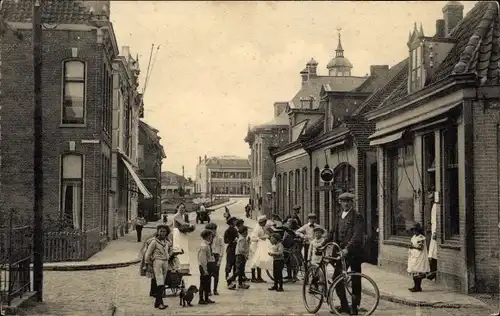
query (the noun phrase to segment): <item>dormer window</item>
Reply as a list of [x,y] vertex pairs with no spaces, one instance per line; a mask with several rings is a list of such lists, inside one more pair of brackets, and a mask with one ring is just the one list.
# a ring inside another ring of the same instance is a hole
[[419,90],[422,86],[422,46],[420,45],[410,51],[410,74],[409,79],[410,89],[410,93]]

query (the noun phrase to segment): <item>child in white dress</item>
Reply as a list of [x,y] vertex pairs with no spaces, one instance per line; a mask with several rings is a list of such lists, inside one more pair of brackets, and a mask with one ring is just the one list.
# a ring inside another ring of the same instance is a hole
[[430,270],[428,258],[428,253],[426,243],[426,239],[422,228],[419,223],[415,223],[411,230],[412,234],[410,243],[410,247],[408,251],[408,266],[407,270],[409,274],[413,276],[414,286],[408,290],[414,292],[418,292],[422,291],[421,284],[423,279]]
[[314,237],[315,238],[310,241],[308,257],[310,259],[310,263],[313,265],[318,265],[321,261],[322,257],[321,255],[317,253],[317,248],[322,246],[325,240],[323,236],[325,231],[322,227],[317,226],[313,230]]

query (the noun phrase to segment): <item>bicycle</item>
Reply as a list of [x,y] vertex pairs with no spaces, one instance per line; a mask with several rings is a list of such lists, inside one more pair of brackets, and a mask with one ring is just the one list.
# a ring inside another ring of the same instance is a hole
[[[347,300],[351,299],[349,310],[349,315],[372,315],[377,308],[380,300],[380,293],[377,285],[373,279],[363,273],[348,271],[346,261],[338,244],[331,242],[318,249],[322,256],[319,265],[310,265],[306,272],[303,285],[303,300],[306,310],[310,313],[314,314],[318,312],[326,298],[331,311],[336,315],[341,316],[342,314],[334,304],[335,291],[338,286],[344,286]],[[352,291],[349,287],[352,283],[352,277],[361,279],[362,288],[361,292],[366,294],[362,297],[368,296],[372,298],[373,304],[370,309],[365,307],[365,302],[361,307],[361,294],[359,298],[353,295]],[[334,269],[336,264],[342,264],[342,272],[333,281],[327,279],[327,269],[330,264]],[[308,293],[312,295],[320,301],[314,306],[310,306],[307,300]],[[326,255],[326,249],[331,246],[339,255],[336,257]],[[372,286],[371,292],[367,287]]]
[[[293,282],[299,281],[304,278],[305,270],[304,260],[301,253],[301,244],[296,242],[292,248],[288,250],[286,248],[284,251],[284,259],[285,263],[284,268],[285,275],[288,277],[284,279],[284,283]],[[266,269],[266,273],[271,280],[274,281],[272,270]],[[288,275],[288,267],[290,267],[291,276]]]

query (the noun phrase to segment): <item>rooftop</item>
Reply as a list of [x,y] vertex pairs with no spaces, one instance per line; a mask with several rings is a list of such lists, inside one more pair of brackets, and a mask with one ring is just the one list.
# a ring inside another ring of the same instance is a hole
[[[465,17],[452,31],[448,38],[455,40],[456,44],[439,66],[434,75],[426,81],[425,85],[428,86],[456,74],[474,73],[478,78],[481,84],[500,84],[499,70],[500,54],[500,22],[497,4],[493,2],[480,1],[471,9]],[[399,84],[385,100],[380,106],[381,107],[394,103],[408,96],[408,88],[407,88],[408,76],[407,71]]]

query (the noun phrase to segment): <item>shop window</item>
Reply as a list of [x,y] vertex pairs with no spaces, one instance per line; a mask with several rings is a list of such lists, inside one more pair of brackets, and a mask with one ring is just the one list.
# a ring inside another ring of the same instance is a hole
[[288,184],[287,173],[284,173],[283,176],[283,197],[282,202],[283,200],[282,206],[282,210],[283,214],[287,214],[287,204],[288,188]]
[[452,239],[456,238],[460,235],[459,194],[458,160],[458,135],[456,126],[453,126],[442,131],[443,157],[443,166],[442,170],[443,178],[443,186],[442,190],[443,194],[444,228],[445,239]]
[[289,199],[288,212],[291,212],[292,208],[293,210],[294,192],[294,182],[293,171],[290,171],[289,174],[289,188],[288,186],[289,192]]
[[301,197],[300,178],[300,170],[297,169],[295,172],[295,190],[294,201],[295,205],[298,205],[299,203],[299,197]]
[[276,201],[277,202],[276,209],[279,210],[280,210],[282,202],[282,178],[281,174],[278,174],[276,184],[277,184],[276,193],[277,198]]
[[413,144],[407,144],[402,146],[389,149],[388,154],[390,178],[389,177],[390,187],[390,192],[389,196],[390,200],[390,227],[389,231],[390,235],[407,237],[414,222],[414,163]]

